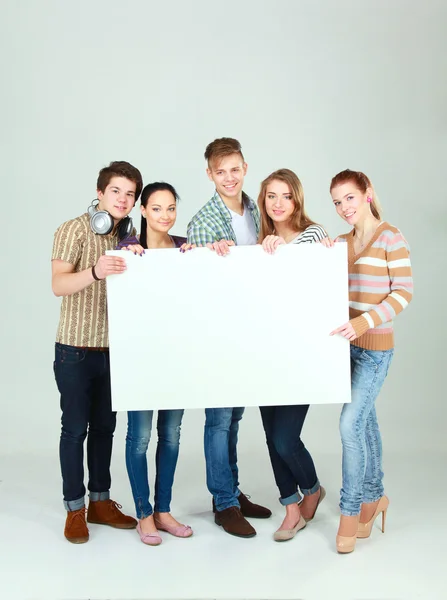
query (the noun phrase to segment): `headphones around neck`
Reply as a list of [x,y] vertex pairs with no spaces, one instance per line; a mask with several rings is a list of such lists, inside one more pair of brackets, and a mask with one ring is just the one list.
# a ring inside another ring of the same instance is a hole
[[[91,229],[95,234],[104,235],[110,234],[114,226],[114,221],[109,212],[102,210],[98,210],[97,207],[99,203],[99,199],[94,199],[88,209],[88,213],[90,216],[90,225]],[[120,241],[129,236],[132,231],[133,227],[132,219],[128,216],[127,216],[119,221],[117,228],[118,237]]]

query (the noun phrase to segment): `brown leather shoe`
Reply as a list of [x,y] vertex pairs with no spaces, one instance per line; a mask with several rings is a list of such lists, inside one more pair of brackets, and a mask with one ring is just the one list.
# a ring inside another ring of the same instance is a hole
[[244,516],[248,518],[257,518],[261,519],[268,518],[272,515],[272,512],[267,508],[251,502],[245,494],[240,493],[238,500],[240,504],[241,511]]
[[76,544],[86,543],[89,539],[89,531],[87,527],[85,516],[86,511],[85,507],[75,511],[67,511],[67,515],[64,532],[65,538],[70,542]]
[[90,501],[87,514],[87,522],[97,524],[105,524],[120,529],[132,529],[136,527],[137,521],[132,517],[124,515],[120,510],[122,506],[110,499],[109,500],[97,501]]
[[222,526],[225,531],[230,534],[239,537],[248,538],[256,536],[256,531],[244,517],[238,507],[233,506],[222,511],[216,511],[215,516],[215,523],[220,526]]
[[[273,514],[269,509],[253,503],[248,499],[250,498],[241,492],[238,498],[240,505],[240,509],[244,517],[251,518],[268,518]],[[214,498],[212,500],[212,505],[213,513],[216,513],[216,508]]]

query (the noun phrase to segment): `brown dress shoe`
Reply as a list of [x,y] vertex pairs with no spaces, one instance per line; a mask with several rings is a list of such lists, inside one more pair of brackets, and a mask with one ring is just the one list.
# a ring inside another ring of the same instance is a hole
[[238,507],[233,506],[222,511],[216,511],[215,516],[215,523],[220,526],[222,526],[225,531],[230,534],[238,537],[249,538],[256,535],[256,531],[244,517]]
[[268,508],[252,503],[246,495],[241,492],[238,498],[240,504],[240,508],[243,515],[248,518],[257,518],[261,519],[268,518],[273,514]]
[[132,517],[124,515],[120,510],[122,506],[110,499],[109,500],[97,501],[90,501],[87,514],[87,522],[97,524],[105,524],[120,529],[132,529],[136,527],[137,521]]
[[[238,498],[240,505],[240,509],[244,517],[253,518],[268,518],[273,514],[269,509],[253,503],[248,499],[250,498],[241,492]],[[216,508],[214,499],[213,497],[212,502],[213,513],[216,513]]]
[[75,511],[67,511],[67,515],[64,532],[65,538],[70,542],[76,544],[86,543],[89,539],[89,531],[86,524],[85,515],[86,509],[84,507]]

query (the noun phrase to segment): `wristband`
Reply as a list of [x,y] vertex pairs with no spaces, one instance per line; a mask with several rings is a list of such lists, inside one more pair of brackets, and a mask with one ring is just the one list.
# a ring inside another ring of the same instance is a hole
[[96,267],[92,266],[92,269],[91,269],[93,277],[96,281],[100,281],[100,278],[98,278],[95,272],[95,268]]

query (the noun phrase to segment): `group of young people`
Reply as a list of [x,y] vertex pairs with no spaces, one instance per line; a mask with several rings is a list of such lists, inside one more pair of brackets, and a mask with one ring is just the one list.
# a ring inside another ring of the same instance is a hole
[[[121,506],[110,498],[110,466],[116,415],[112,410],[105,278],[125,271],[126,263],[123,257],[107,256],[105,251],[118,248],[141,254],[152,249],[178,248],[181,253],[202,245],[224,257],[234,245],[261,244],[266,252],[273,253],[283,244],[322,243],[329,249],[337,242],[347,243],[350,320],[328,334],[344,336],[350,343],[352,392],[351,401],[343,405],[340,421],[343,454],[340,522],[335,545],[339,553],[353,552],[357,539],[369,537],[376,518],[382,514],[382,531],[389,502],[383,488],[382,443],[374,404],[386,377],[394,353],[393,318],[411,302],[413,286],[408,244],[400,230],[382,219],[380,206],[371,182],[363,172],[347,170],[337,174],[330,183],[330,192],[336,212],[352,229],[331,241],[323,227],[311,220],[305,210],[303,188],[297,174],[286,168],[271,173],[261,184],[257,204],[242,190],[247,167],[239,141],[222,137],[208,144],[205,153],[208,176],[216,188],[213,196],[189,222],[186,238],[169,234],[176,221],[178,194],[172,185],[163,181],[144,185],[139,170],[126,162],[114,162],[100,171],[97,183],[97,200],[84,214],[61,225],[56,232],[52,255],[52,287],[55,294],[62,297],[61,315],[56,339],[54,369],[62,409],[60,451],[64,504],[67,511],[64,535],[69,542],[82,543],[89,540],[88,522],[124,529],[136,528],[142,542],[154,546],[162,543],[161,531],[183,539],[193,534],[192,528],[177,521],[169,512],[178,453],[183,410],[158,410],[154,507],[150,501],[147,450],[151,436],[153,411],[129,411],[126,441],[126,464],[138,519],[122,514]],[[311,455],[300,437],[309,406],[300,404],[291,406],[262,406],[260,410],[273,472],[286,515],[273,536],[275,541],[290,540],[313,519],[325,495]],[[229,534],[247,538],[257,535],[249,519],[271,517],[271,510],[253,502],[240,490],[237,460],[238,430],[244,407],[205,409],[204,445],[207,485],[211,494],[215,523]],[[141,194],[141,229],[138,237],[128,216]],[[86,512],[83,462],[85,438],[87,449],[89,504]]]

